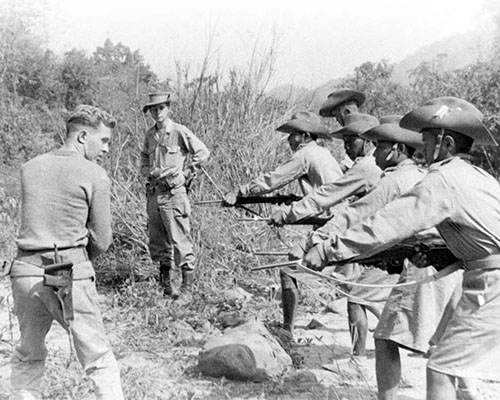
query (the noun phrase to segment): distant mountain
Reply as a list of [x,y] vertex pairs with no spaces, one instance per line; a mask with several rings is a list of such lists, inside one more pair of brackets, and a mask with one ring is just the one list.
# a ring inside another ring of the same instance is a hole
[[[491,55],[495,30],[493,24],[486,24],[474,31],[462,34],[456,34],[422,47],[399,62],[394,64],[393,80],[401,84],[409,83],[408,73],[423,62],[429,62],[439,58],[444,69],[458,69],[482,60],[486,60]],[[283,100],[288,99],[299,107],[317,110],[326,98],[337,86],[340,79],[334,79],[312,90],[291,85],[282,85],[269,91],[270,95]]]
[[435,42],[427,46],[423,46],[414,53],[408,56],[395,65],[393,80],[399,83],[404,84],[408,83],[408,72],[415,68],[421,63],[431,61],[440,58],[442,65],[445,70],[462,68],[477,61],[487,60],[492,51],[494,35],[494,29],[487,26],[472,32],[450,36]]

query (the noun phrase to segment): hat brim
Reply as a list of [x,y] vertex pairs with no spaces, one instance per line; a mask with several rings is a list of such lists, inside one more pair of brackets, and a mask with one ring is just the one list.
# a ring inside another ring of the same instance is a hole
[[361,138],[361,135],[368,130],[374,127],[376,122],[378,122],[374,117],[373,121],[359,121],[353,122],[336,131],[330,133],[330,137],[335,138],[341,139],[348,136],[357,136]]
[[423,149],[424,145],[422,138],[422,135],[416,132],[402,128],[396,124],[392,123],[385,124],[382,124],[371,129],[361,134],[361,138],[375,142],[381,141],[385,141],[404,144],[417,150]]
[[319,124],[312,123],[304,120],[294,119],[287,122],[275,129],[278,130],[276,131],[287,133],[289,134],[299,132],[314,134],[320,138],[330,138],[329,132],[327,128]]
[[336,110],[339,106],[348,101],[355,101],[359,107],[365,102],[366,98],[365,94],[361,92],[354,90],[348,89],[344,89],[346,90],[341,90],[328,97],[326,101],[320,106],[319,114],[324,117],[334,117],[339,113]]
[[440,117],[437,113],[444,106],[440,105],[431,105],[427,106],[422,106],[405,115],[400,122],[400,127],[420,133],[422,130],[431,128],[440,129],[444,129],[460,133],[473,139],[476,144],[491,146],[497,146],[498,144],[494,137],[484,124],[476,117],[474,113],[468,112],[450,112]]

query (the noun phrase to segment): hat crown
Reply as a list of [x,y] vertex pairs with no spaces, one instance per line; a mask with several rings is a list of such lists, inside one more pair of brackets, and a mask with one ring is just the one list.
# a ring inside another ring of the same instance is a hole
[[169,102],[170,100],[170,93],[164,92],[158,92],[156,93],[150,93],[148,103],[151,104],[151,103],[158,104],[165,102]]
[[343,104],[350,101],[355,101],[359,107],[364,103],[366,98],[365,94],[356,90],[344,88],[342,88],[333,92],[328,95],[326,100],[321,106],[319,112],[320,115],[326,117],[332,117],[336,115],[338,111],[338,107]]
[[354,123],[363,123],[372,124],[371,127],[375,126],[379,124],[379,122],[377,118],[371,115],[363,113],[352,113],[347,115],[344,119],[345,127]]
[[298,111],[300,112],[296,112],[291,116],[290,120],[302,120],[308,122],[316,123],[321,124],[321,119],[315,114],[311,112],[307,111]]
[[476,117],[477,119],[482,120],[483,118],[483,113],[474,106],[474,105],[467,101],[456,97],[450,96],[445,96],[441,97],[434,98],[428,101],[425,105],[445,106],[449,108],[450,110],[455,109],[459,109],[470,113]]

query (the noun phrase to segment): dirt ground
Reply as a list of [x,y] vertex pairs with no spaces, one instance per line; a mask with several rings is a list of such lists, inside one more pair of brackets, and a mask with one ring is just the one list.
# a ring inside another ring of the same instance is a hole
[[[308,399],[363,400],[376,398],[375,366],[373,340],[371,334],[368,340],[368,364],[365,373],[354,373],[348,365],[350,353],[350,339],[347,325],[345,299],[337,301],[339,313],[304,313],[300,309],[294,343],[285,345],[300,368],[291,371],[277,382],[259,383],[238,382],[201,376],[196,369],[197,354],[209,333],[198,332],[194,337],[188,327],[184,328],[191,340],[182,340],[182,323],[178,342],[173,346],[158,346],[145,350],[139,344],[137,352],[129,346],[125,349],[121,344],[124,339],[121,335],[125,328],[116,309],[110,307],[109,296],[100,296],[107,330],[120,365],[126,398],[134,399]],[[54,376],[59,376],[61,387],[46,388],[44,398],[78,399],[89,400],[93,398],[89,390],[81,390],[82,386],[90,387],[75,360],[69,367],[65,366],[70,356],[67,334],[55,323],[47,339],[49,351],[47,385],[54,385]],[[12,312],[12,300],[8,279],[0,282],[0,399],[7,399],[9,383],[9,356],[18,338],[18,328]],[[425,359],[403,350],[401,354],[403,371],[399,400],[420,400],[425,398]],[[484,387],[485,399],[491,400],[500,398],[500,386],[491,384]],[[71,385],[80,388],[73,397],[69,394]],[[375,327],[376,319],[370,315],[370,329]],[[316,327],[310,329],[311,320]],[[322,367],[329,363],[329,370]]]

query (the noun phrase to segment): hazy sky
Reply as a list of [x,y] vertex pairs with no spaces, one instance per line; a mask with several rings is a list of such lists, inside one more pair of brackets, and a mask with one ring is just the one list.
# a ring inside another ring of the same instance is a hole
[[352,72],[353,68],[366,61],[378,61],[384,58],[396,63],[419,47],[451,34],[471,31],[486,20],[488,10],[498,5],[500,0],[326,0],[254,0],[250,1],[224,0],[132,0],[44,0],[44,21],[50,48],[59,53],[75,47],[92,51],[109,37],[114,43],[121,42],[134,50],[139,49],[155,72],[162,77],[174,76],[174,62],[190,63],[194,73],[198,70],[206,53],[210,36],[213,31],[213,60],[226,70],[233,66],[244,68],[248,65],[255,43],[259,53],[263,53],[276,37],[276,71],[273,84],[290,83],[312,87]]

